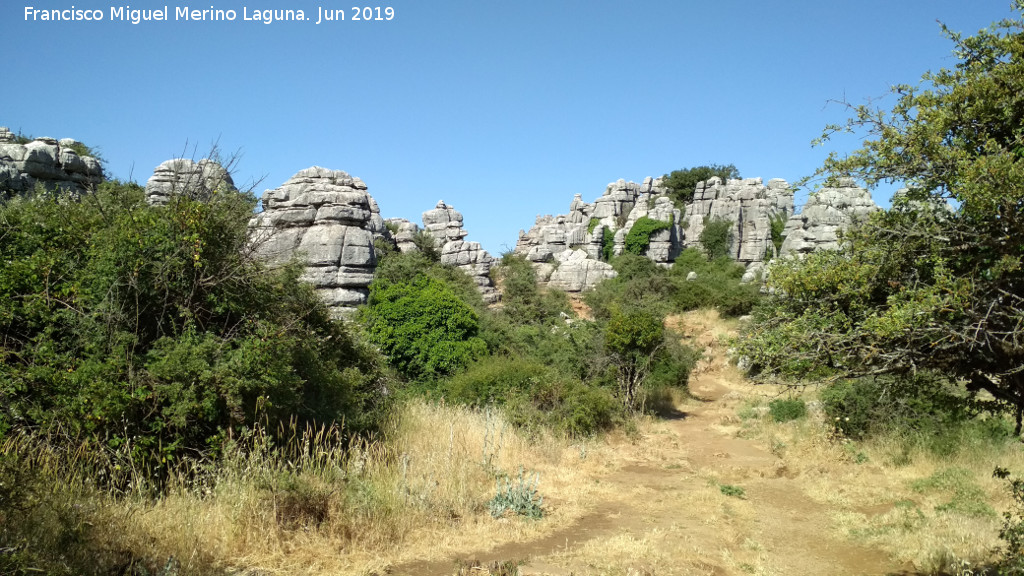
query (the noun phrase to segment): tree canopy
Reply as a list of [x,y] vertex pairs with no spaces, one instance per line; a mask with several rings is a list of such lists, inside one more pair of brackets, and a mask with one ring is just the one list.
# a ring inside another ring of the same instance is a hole
[[724,180],[741,178],[737,168],[731,164],[725,165],[711,164],[676,170],[664,175],[662,185],[669,189],[669,195],[678,207],[692,200],[697,184],[716,176]]
[[[889,111],[869,105],[850,106],[852,116],[845,125],[827,126],[822,141],[839,132],[867,133],[863,147],[849,155],[830,154],[817,176],[852,176],[872,188],[880,183],[899,183],[907,188],[888,211],[876,214],[868,223],[847,232],[843,251],[820,253],[773,268],[769,281],[779,296],[759,314],[742,349],[757,369],[798,376],[817,370],[839,373],[910,373],[926,369],[967,383],[969,391],[988,391],[994,398],[989,407],[1009,408],[1016,415],[1018,435],[1024,413],[1024,243],[1024,123],[1024,23],[1020,18],[1003,20],[969,38],[942,28],[953,42],[956,67],[925,73],[917,86],[901,85],[891,88],[896,102]],[[1024,13],[1024,2],[1017,2],[1017,11]]]

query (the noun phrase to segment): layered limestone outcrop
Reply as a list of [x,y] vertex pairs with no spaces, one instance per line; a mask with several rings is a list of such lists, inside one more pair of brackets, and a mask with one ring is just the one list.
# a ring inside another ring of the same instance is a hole
[[463,215],[441,199],[434,208],[423,213],[422,218],[424,230],[434,238],[436,246],[440,249],[441,263],[457,267],[473,279],[485,302],[494,303],[500,300],[500,294],[494,286],[490,276],[490,271],[495,259],[478,243],[464,240],[468,233],[463,227]]
[[731,238],[730,257],[751,269],[756,269],[776,255],[771,232],[771,223],[773,219],[787,220],[794,212],[793,194],[786,180],[772,179],[765,186],[761,178],[739,179],[724,181],[716,177],[697,185],[693,199],[686,207],[686,214],[684,247],[700,247],[700,237],[707,221],[722,220],[731,223]]
[[161,163],[148,180],[145,188],[146,200],[151,205],[165,205],[174,195],[184,195],[197,200],[208,200],[217,190],[236,191],[235,185],[228,171],[215,160],[203,159],[197,162],[190,159],[176,158]]
[[872,213],[880,209],[873,200],[869,191],[856,185],[852,178],[840,178],[831,186],[824,187],[811,195],[800,213],[789,217],[784,232],[785,238],[781,250],[781,255],[797,255],[810,253],[822,249],[835,249],[839,247],[839,234],[852,223],[866,220]]
[[363,181],[344,172],[314,166],[298,172],[277,189],[267,190],[262,197],[263,211],[250,221],[251,236],[259,254],[271,262],[282,263],[298,256],[306,265],[302,279],[311,283],[334,314],[340,317],[366,301],[377,262],[373,244],[374,234],[384,234],[385,227],[376,202],[371,198]]
[[42,137],[20,145],[7,127],[0,127],[0,196],[30,192],[39,184],[48,190],[58,190],[80,194],[102,182],[104,176],[100,161],[91,156],[79,156],[75,149],[80,143],[69,138],[59,140]]

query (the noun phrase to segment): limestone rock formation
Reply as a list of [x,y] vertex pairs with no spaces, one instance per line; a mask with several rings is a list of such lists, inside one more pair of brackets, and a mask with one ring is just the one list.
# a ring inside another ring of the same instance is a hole
[[[551,275],[551,285],[568,291],[577,292],[592,289],[600,280],[615,275],[609,265],[602,261],[607,237],[613,246],[613,254],[621,254],[624,250],[626,236],[640,218],[644,217],[672,223],[669,228],[652,234],[645,256],[660,264],[669,264],[678,256],[683,244],[683,231],[681,225],[681,211],[675,208],[660,180],[648,177],[641,183],[619,180],[608,185],[602,195],[593,203],[586,203],[578,193],[571,202],[569,214],[554,216],[538,216],[534,225],[529,231],[521,231],[515,251],[534,263],[543,282]],[[541,264],[558,262],[557,268]]]
[[285,262],[297,256],[307,264],[302,279],[311,283],[334,314],[340,316],[366,301],[376,264],[373,242],[374,234],[385,229],[377,205],[367,192],[366,183],[344,172],[312,167],[298,172],[279,188],[265,191],[262,198],[263,211],[251,220],[250,229],[259,253],[272,262]]
[[580,250],[566,250],[558,254],[555,258],[555,264],[542,265],[539,276],[547,282],[548,286],[568,292],[581,292],[591,289],[603,280],[617,276],[611,265],[605,262],[589,258],[587,252]]
[[385,224],[389,239],[396,245],[400,252],[405,253],[419,250],[414,241],[414,237],[420,230],[419,226],[415,223],[403,218],[387,218]]
[[80,194],[103,181],[103,171],[100,162],[92,156],[79,156],[74,149],[79,142],[67,138],[59,141],[51,138],[41,137],[24,144],[18,144],[14,135],[5,127],[0,127],[0,195],[25,193],[33,190],[38,182],[49,190],[60,190]]
[[715,177],[697,185],[693,200],[686,205],[685,247],[699,247],[705,220],[725,220],[731,223],[732,242],[730,254],[736,261],[748,267],[758,267],[761,263],[775,256],[771,233],[771,219],[776,218],[787,218],[794,213],[793,194],[785,180],[772,178],[766,187],[761,178],[739,179],[725,182]]
[[477,243],[463,240],[469,233],[463,228],[463,215],[452,207],[447,206],[442,199],[434,208],[422,214],[424,229],[433,237],[440,248],[442,264],[451,265],[459,268],[473,279],[486,303],[496,303],[500,298],[500,294],[494,286],[490,277],[490,271],[495,259]]
[[435,208],[421,214],[425,230],[434,237],[438,247],[442,247],[446,243],[451,241],[460,240],[468,234],[463,228],[463,215],[453,208],[448,206],[442,200],[437,203]]
[[823,249],[836,249],[839,245],[838,233],[854,222],[864,220],[880,208],[874,202],[868,190],[857,186],[852,178],[841,178],[832,186],[823,188],[811,195],[800,213],[790,217],[786,224],[784,240],[781,251],[781,255],[796,254],[804,254]]
[[190,159],[178,158],[165,161],[158,166],[146,184],[146,200],[151,205],[165,205],[174,194],[186,194],[194,199],[205,200],[219,189],[235,190],[235,186],[231,177],[227,170],[214,160],[205,159],[195,162]]

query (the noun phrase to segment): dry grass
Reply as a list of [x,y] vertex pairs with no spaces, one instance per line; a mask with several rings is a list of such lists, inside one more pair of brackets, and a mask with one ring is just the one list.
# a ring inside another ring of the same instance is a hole
[[[767,403],[784,391],[767,386],[750,389],[738,411],[744,422],[739,434],[761,441],[785,461],[786,469],[799,477],[808,496],[830,510],[833,531],[847,540],[881,549],[899,563],[910,564],[928,574],[958,565],[977,565],[991,559],[993,551],[999,546],[998,531],[1002,523],[1002,514],[1011,504],[1005,481],[992,478],[994,467],[1003,466],[1019,474],[1024,471],[1024,450],[1012,440],[979,450],[961,449],[951,454],[937,454],[894,435],[858,442],[847,441],[833,432],[823,413],[812,413],[808,418],[785,423],[774,423],[766,413]],[[815,401],[814,390],[805,390],[804,398]]]
[[[69,558],[69,573],[78,565],[120,569],[133,563],[158,573],[171,557],[183,574],[259,571],[270,574],[365,574],[384,571],[390,565],[414,560],[442,558],[446,553],[481,543],[531,538],[579,515],[599,485],[582,479],[605,474],[605,449],[597,441],[573,444],[552,436],[526,437],[507,425],[499,413],[412,401],[397,413],[383,435],[386,440],[358,441],[339,451],[331,431],[313,431],[296,435],[286,446],[275,447],[265,435],[242,437],[233,449],[213,467],[182,466],[159,497],[153,497],[138,471],[127,470],[120,494],[95,482],[96,470],[113,469],[117,463],[97,461],[94,449],[63,453],[40,439],[17,437],[8,440],[1,453],[32,473],[27,523],[16,538],[59,557],[62,546],[81,551],[81,558]],[[548,513],[542,521],[491,518],[485,507],[500,476],[516,474],[520,468],[538,474]]]

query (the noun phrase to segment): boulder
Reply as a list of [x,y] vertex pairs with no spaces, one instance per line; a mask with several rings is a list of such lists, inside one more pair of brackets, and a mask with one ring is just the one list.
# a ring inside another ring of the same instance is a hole
[[100,162],[91,156],[80,157],[73,148],[78,142],[69,138],[58,140],[42,136],[24,144],[18,144],[15,136],[7,127],[0,127],[0,197],[12,194],[20,194],[33,191],[38,183],[48,190],[59,190],[80,195],[103,181],[103,171]]
[[183,158],[176,158],[161,163],[154,171],[153,175],[148,179],[145,190],[147,202],[152,205],[165,205],[173,195],[184,195],[197,200],[207,200],[218,190],[236,190],[233,181],[227,170],[214,160],[203,159],[198,162]]
[[781,255],[805,254],[822,249],[835,249],[839,247],[839,234],[854,222],[863,221],[880,208],[874,202],[868,190],[858,186],[852,178],[839,178],[833,185],[824,187],[810,195],[800,214],[795,214],[788,219],[785,229],[785,239],[780,251]]
[[263,211],[250,221],[250,236],[259,254],[272,263],[283,263],[297,257],[306,264],[301,279],[311,283],[335,316],[344,316],[366,300],[376,266],[376,257],[373,244],[375,234],[382,234],[385,228],[376,203],[368,193],[366,184],[344,172],[314,166],[298,172],[279,188],[265,191],[262,197]]

